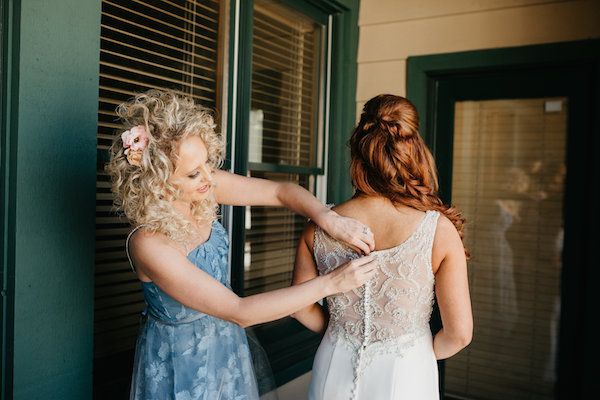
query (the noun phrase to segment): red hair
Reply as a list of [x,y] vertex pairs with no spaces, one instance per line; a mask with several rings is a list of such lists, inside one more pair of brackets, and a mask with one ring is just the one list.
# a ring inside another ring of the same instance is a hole
[[407,98],[386,94],[373,97],[364,105],[360,120],[350,139],[351,159],[350,175],[357,195],[380,195],[390,199],[394,205],[405,205],[421,211],[436,210],[442,213],[453,223],[462,239],[464,234],[465,219],[457,208],[443,204],[438,194],[438,179],[434,160],[430,151],[418,131],[418,115],[415,107]]

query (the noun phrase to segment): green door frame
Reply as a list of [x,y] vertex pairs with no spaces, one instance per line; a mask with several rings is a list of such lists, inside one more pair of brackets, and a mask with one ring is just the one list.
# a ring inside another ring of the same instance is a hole
[[0,315],[2,323],[0,334],[1,345],[0,352],[0,376],[1,384],[0,399],[12,398],[13,364],[14,301],[14,259],[15,237],[15,176],[16,142],[10,133],[16,131],[16,120],[10,116],[17,106],[14,100],[19,97],[15,83],[19,78],[14,75],[18,68],[18,62],[14,54],[18,54],[18,38],[13,37],[18,30],[14,27],[15,16],[19,14],[18,2],[2,1],[0,8],[1,27],[0,38],[0,97],[0,208],[0,253],[2,269],[0,279]]
[[[349,152],[342,151],[354,124],[357,67],[358,21],[359,0],[309,0],[299,1],[283,0],[283,3],[298,10],[321,23],[329,20],[331,25],[331,47],[329,94],[329,140],[327,201],[335,203],[350,196],[352,192],[348,170],[349,164]],[[248,141],[252,60],[252,34],[253,0],[231,0],[230,9],[229,91],[228,96],[228,143],[233,143],[234,148],[228,148],[226,167],[230,167],[233,161],[233,172],[243,175],[248,173]],[[299,349],[295,357],[278,357],[277,365],[285,365],[285,369],[274,366],[276,382],[279,386],[310,370],[312,366],[313,355],[320,338],[300,327],[294,320],[295,326],[291,327],[283,324],[277,328],[277,334],[273,331],[256,332],[265,340],[295,335],[303,335],[307,349]],[[245,207],[233,207],[231,243],[233,249],[243,249],[244,240]],[[243,296],[243,251],[232,252],[231,263],[232,289]],[[288,348],[295,342],[291,338],[288,342],[278,342],[276,347],[282,349]]]
[[[593,373],[598,352],[591,328],[592,316],[600,305],[593,286],[600,275],[595,267],[592,240],[594,227],[598,226],[599,220],[593,206],[599,195],[598,186],[593,184],[600,181],[600,165],[597,155],[600,149],[600,115],[598,111],[600,99],[600,40],[584,41],[416,57],[410,57],[407,62],[407,96],[414,102],[423,118],[421,130],[438,161],[442,197],[448,202],[451,198],[450,185],[452,162],[452,127],[454,101],[468,99],[449,94],[460,91],[460,85],[469,88],[462,91],[469,94],[469,99],[486,99],[482,84],[487,79],[513,77],[513,81],[503,81],[506,90],[499,91],[516,93],[515,97],[526,96],[525,84],[532,87],[526,79],[527,74],[536,71],[539,79],[531,80],[534,92],[542,94],[576,96],[578,103],[569,104],[575,107],[574,112],[583,112],[587,119],[569,118],[569,143],[567,153],[568,171],[565,202],[565,247],[563,258],[561,330],[558,365],[558,381],[557,395],[560,399],[585,398],[597,395],[599,382]],[[545,86],[539,82],[544,76],[569,79],[571,87],[564,87],[547,79]],[[443,366],[440,383],[443,390]],[[439,316],[434,324],[439,326]]]

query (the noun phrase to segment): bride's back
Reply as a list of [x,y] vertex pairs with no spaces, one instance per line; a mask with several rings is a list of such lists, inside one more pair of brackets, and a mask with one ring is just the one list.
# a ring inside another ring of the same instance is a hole
[[[394,207],[390,201],[382,197],[355,198],[335,208],[339,214],[357,219],[369,226],[375,237],[376,249],[372,254],[378,262],[379,273],[367,284],[353,291],[332,296],[327,299],[330,313],[330,333],[342,338],[356,350],[362,348],[369,353],[401,353],[418,338],[430,333],[428,324],[432,309],[434,277],[431,260],[432,249],[439,213],[435,211],[422,212],[408,207]],[[349,260],[359,257],[358,253],[332,238],[317,227],[314,239],[314,255],[320,274],[327,274]]]
[[353,198],[333,208],[338,213],[344,216],[351,217],[360,221],[369,226],[375,238],[375,250],[378,251],[391,248],[400,244],[413,233],[426,213],[407,206],[394,206],[391,201],[384,197],[380,196],[373,196],[371,197],[359,197]]

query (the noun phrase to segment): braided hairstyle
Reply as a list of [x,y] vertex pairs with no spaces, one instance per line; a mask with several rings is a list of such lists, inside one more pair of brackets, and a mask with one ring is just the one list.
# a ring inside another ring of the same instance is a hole
[[[364,105],[360,120],[349,141],[351,152],[351,163],[350,172],[356,195],[380,195],[390,199],[394,205],[405,205],[421,211],[436,210],[442,213],[453,223],[463,240],[465,219],[457,208],[444,204],[438,195],[438,179],[434,159],[418,131],[418,115],[415,107],[407,98],[383,93],[371,99]],[[467,249],[464,253],[469,256]]]

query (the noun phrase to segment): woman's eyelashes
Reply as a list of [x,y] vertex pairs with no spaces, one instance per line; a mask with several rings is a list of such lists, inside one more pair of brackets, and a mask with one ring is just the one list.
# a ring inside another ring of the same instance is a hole
[[215,172],[216,171],[210,164],[206,163],[204,167],[199,167],[199,169],[195,171],[188,175],[186,176],[191,179],[195,179],[199,177],[200,175],[204,175],[206,179],[210,180],[212,176]]

